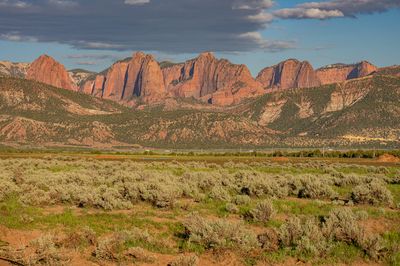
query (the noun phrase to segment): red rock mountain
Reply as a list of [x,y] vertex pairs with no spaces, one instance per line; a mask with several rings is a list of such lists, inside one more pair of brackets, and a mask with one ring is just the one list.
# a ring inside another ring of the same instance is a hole
[[104,74],[97,75],[94,80],[89,80],[82,85],[81,89],[84,93],[91,94],[95,96],[122,102],[129,103],[135,98],[140,97],[147,102],[151,102],[158,101],[165,97],[166,93],[164,85],[164,81],[160,66],[153,56],[139,52],[134,54],[129,61],[121,61],[116,63]]
[[64,66],[60,63],[56,61],[51,57],[46,55],[42,55],[31,64],[28,69],[27,73],[26,78],[48,84],[57,87],[77,91],[78,87],[74,83],[71,78]]
[[316,86],[341,82],[351,79],[363,77],[367,76],[376,71],[377,67],[365,61],[351,65],[337,64],[324,67],[317,70],[314,70],[310,63],[306,61],[302,62],[294,59],[289,59],[274,66],[263,69],[257,76],[256,80],[263,84],[264,88],[269,89],[278,89],[301,88],[315,87]]
[[235,65],[224,59],[217,60],[212,53],[201,53],[197,58],[190,60],[183,64],[174,65],[163,69],[165,87],[171,96],[178,97],[192,97],[204,100],[217,105],[229,105],[239,101],[244,98],[256,95],[260,95],[264,93],[262,86],[259,82],[255,81],[247,67],[244,65]]
[[345,81],[351,79],[364,77],[369,75],[377,71],[377,67],[366,61],[359,62],[361,63],[351,65],[339,64],[330,65],[317,70],[316,73],[322,85],[336,83]]
[[258,75],[256,80],[260,82],[265,88],[272,89],[304,88],[320,86],[320,82],[313,68],[310,63],[306,61],[302,62],[294,59],[289,59],[274,66],[263,69]]
[[[263,69],[254,80],[248,68],[244,65],[233,64],[227,60],[215,58],[211,52],[202,53],[196,58],[180,64],[159,64],[152,55],[147,55],[141,52],[137,52],[130,58],[115,63],[108,70],[96,75],[92,76],[82,83],[79,90],[84,93],[130,105],[136,105],[138,98],[147,103],[156,103],[164,100],[169,97],[176,98],[187,98],[191,97],[220,106],[230,105],[239,102],[245,98],[260,95],[274,89],[305,88],[328,84],[366,76],[377,71],[375,66],[365,61],[352,65],[339,64],[326,66],[315,71],[309,62],[305,61],[301,62],[294,59],[287,60],[274,66]],[[29,66],[26,77],[34,80],[70,90],[78,90],[78,86],[73,81],[63,65],[46,55],[42,55]]]

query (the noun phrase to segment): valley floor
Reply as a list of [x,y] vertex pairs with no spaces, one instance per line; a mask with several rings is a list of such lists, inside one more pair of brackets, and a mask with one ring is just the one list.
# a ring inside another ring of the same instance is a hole
[[8,153],[0,155],[0,265],[315,265],[399,265],[400,253],[400,163],[367,159],[325,159],[200,156],[187,156],[25,153]]

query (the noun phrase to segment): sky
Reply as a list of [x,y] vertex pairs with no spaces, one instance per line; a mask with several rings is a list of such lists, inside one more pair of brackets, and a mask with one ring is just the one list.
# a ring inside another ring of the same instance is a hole
[[100,71],[108,67],[115,61],[129,56],[135,51],[143,51],[153,54],[160,61],[166,60],[179,62],[192,58],[205,51],[214,51],[217,57],[229,59],[233,62],[246,64],[255,76],[264,67],[276,64],[286,59],[293,58],[310,61],[315,68],[334,63],[355,63],[365,59],[378,66],[384,66],[400,64],[400,0],[327,0],[323,1],[289,0],[116,0],[0,0],[0,59],[16,62],[30,62],[42,54],[48,54],[65,65],[68,69],[82,68],[94,71]]

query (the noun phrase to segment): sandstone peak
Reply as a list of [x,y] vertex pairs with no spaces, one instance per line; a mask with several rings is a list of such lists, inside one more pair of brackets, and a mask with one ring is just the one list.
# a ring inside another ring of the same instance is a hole
[[78,89],[72,80],[69,74],[63,65],[50,56],[44,54],[35,60],[30,66],[27,72],[27,79],[33,80],[48,84],[53,86],[70,90],[76,90]]
[[364,77],[376,72],[378,68],[369,62],[367,61],[362,61],[355,64],[335,64],[326,66],[321,68],[316,71],[317,75],[320,80],[322,84],[329,84],[341,82],[351,79]]
[[214,53],[210,52],[203,52],[197,57],[200,58],[215,59],[216,59]]
[[165,94],[165,89],[163,77],[160,66],[159,65],[152,55],[148,55],[142,52],[134,52],[131,58],[116,63],[106,72],[105,76],[101,75],[98,75],[95,81],[91,80],[87,81],[81,88],[82,91],[105,98],[124,103],[131,103],[133,99],[140,97],[147,102],[155,102],[160,100]]
[[213,103],[219,105],[228,105],[240,101],[240,99],[255,95],[259,95],[263,93],[262,85],[255,81],[247,67],[244,65],[237,65],[232,63],[225,59],[220,59],[215,58],[214,53],[206,52],[201,54],[196,58],[188,61],[183,64],[173,65],[167,68],[163,68],[164,83],[170,95],[174,97],[192,97]]
[[132,55],[132,59],[135,58],[142,58],[146,56],[146,55],[145,53],[141,51],[137,51],[136,53],[135,51]]
[[295,59],[288,59],[274,66],[263,69],[258,75],[256,80],[263,84],[264,87],[268,89],[280,89],[299,88],[303,88],[314,87],[320,85],[319,79],[316,75],[314,70],[310,63],[307,61],[300,62],[299,60]]

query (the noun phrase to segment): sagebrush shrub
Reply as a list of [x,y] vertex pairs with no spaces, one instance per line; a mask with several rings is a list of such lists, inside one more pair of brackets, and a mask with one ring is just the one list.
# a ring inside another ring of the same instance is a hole
[[255,208],[250,211],[250,214],[253,220],[255,221],[264,222],[264,223],[269,221],[275,214],[276,212],[271,201],[272,200],[265,200],[263,201],[258,203],[255,207]]
[[250,230],[246,229],[242,223],[235,223],[222,220],[208,220],[197,215],[191,215],[184,223],[189,239],[189,242],[200,244],[206,249],[217,248],[234,248],[247,251],[257,247],[259,245],[255,234]]
[[277,251],[279,247],[279,237],[278,232],[274,229],[268,229],[267,232],[260,234],[257,237],[258,241],[260,244],[262,249],[263,249],[270,252]]
[[329,244],[327,240],[324,236],[322,232],[321,226],[317,220],[312,218],[303,220],[297,217],[293,217],[281,226],[279,232],[279,236],[280,242],[282,247],[291,247],[295,249],[302,254],[307,255],[321,255],[326,253],[329,248]]
[[210,191],[210,195],[209,193],[210,198],[221,201],[230,201],[231,197],[229,193],[224,187],[220,186],[216,186]]
[[197,266],[199,263],[199,258],[195,255],[180,255],[173,261],[168,264],[168,266]]
[[353,188],[351,195],[352,200],[357,203],[362,203],[374,205],[391,205],[393,202],[393,197],[391,193],[381,181],[374,180],[369,183],[360,185]]
[[56,246],[54,240],[54,236],[50,234],[46,234],[31,242],[30,247],[35,251],[28,257],[28,265],[38,265],[42,264],[47,265],[66,265],[69,259],[69,257],[63,254],[61,254],[60,250]]
[[302,188],[299,190],[298,197],[301,198],[321,199],[326,198],[332,198],[336,196],[336,194],[330,185],[326,183],[326,180],[312,176],[307,176],[301,179]]
[[230,212],[228,213],[237,214],[239,211],[239,207],[235,204],[231,203],[227,203],[225,206],[226,211]]
[[247,195],[236,195],[233,200],[236,205],[245,205],[250,203],[251,202],[251,198]]
[[134,247],[130,248],[123,254],[127,257],[132,258],[134,262],[150,263],[154,263],[156,261],[156,257],[155,256],[150,254],[147,251],[140,247]]
[[125,236],[122,234],[117,234],[119,233],[115,234],[111,235],[113,236],[106,237],[100,240],[99,240],[93,253],[93,255],[96,259],[103,260],[113,261],[117,261],[121,260],[121,252],[123,249],[123,245],[126,240]]
[[341,241],[350,244],[355,244],[360,243],[364,233],[363,229],[358,224],[356,215],[349,209],[345,208],[338,208],[340,209],[335,209],[330,212],[324,224],[323,229],[324,234],[328,239],[337,241]]

